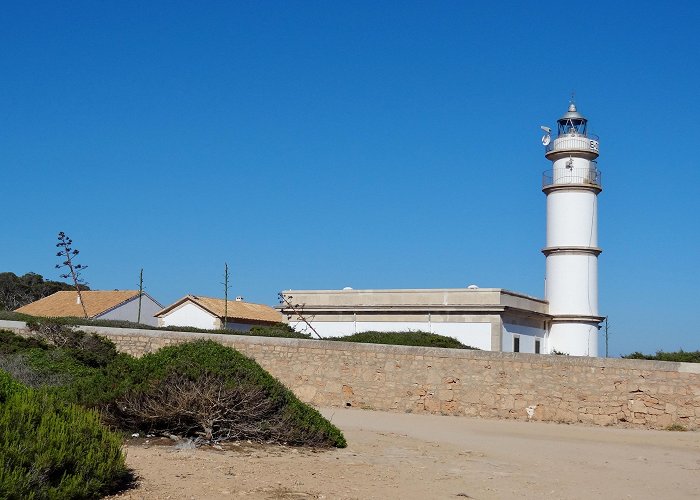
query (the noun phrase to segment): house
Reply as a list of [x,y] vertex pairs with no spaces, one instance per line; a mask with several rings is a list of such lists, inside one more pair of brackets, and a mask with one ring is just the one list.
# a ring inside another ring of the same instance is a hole
[[156,313],[159,326],[187,326],[205,329],[220,329],[224,328],[240,331],[248,331],[252,326],[261,325],[269,325],[286,322],[285,316],[270,306],[246,302],[239,296],[234,301],[215,298],[187,295],[169,306]]
[[157,320],[153,317],[155,313],[162,309],[162,305],[145,292],[141,292],[140,315],[139,320],[139,290],[116,290],[110,291],[91,290],[81,291],[80,297],[76,291],[60,291],[19,308],[15,312],[36,316],[47,317],[85,317],[85,311],[90,319],[124,320],[153,326],[157,326]]

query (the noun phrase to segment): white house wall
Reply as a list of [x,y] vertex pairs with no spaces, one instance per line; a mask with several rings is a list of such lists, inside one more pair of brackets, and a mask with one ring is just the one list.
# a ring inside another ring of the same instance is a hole
[[[491,322],[467,323],[419,322],[357,321],[342,321],[330,322],[315,321],[310,323],[321,337],[339,337],[369,331],[392,332],[419,331],[430,332],[454,338],[466,345],[484,350],[491,350]],[[296,330],[306,333],[312,333],[304,322],[290,322],[290,326]]]
[[218,320],[211,314],[197,306],[191,303],[186,303],[181,306],[163,315],[161,319],[161,326],[187,326],[205,329],[214,329],[218,327]]
[[504,322],[503,325],[501,340],[502,340],[501,350],[504,352],[513,352],[513,340],[516,335],[520,338],[520,348],[519,352],[531,353],[535,353],[535,340],[539,339],[541,341],[540,345],[541,353],[545,353],[545,347],[544,343],[545,331],[541,328]]
[[[102,315],[97,317],[98,319],[121,320],[136,322],[139,317],[138,312],[138,295],[128,302]],[[153,316],[163,308],[146,295],[142,296],[140,323],[145,325],[158,326],[158,320]]]

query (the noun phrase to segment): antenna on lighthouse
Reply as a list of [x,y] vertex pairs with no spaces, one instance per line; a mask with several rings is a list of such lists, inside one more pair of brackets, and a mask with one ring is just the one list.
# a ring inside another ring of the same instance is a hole
[[540,127],[545,133],[542,138],[541,140],[543,145],[546,146],[550,144],[551,140],[551,128],[546,126],[540,126]]

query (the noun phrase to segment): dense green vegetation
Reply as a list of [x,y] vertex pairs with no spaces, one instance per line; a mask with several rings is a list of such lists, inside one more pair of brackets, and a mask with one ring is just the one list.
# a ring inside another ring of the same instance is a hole
[[328,338],[327,340],[350,342],[368,343],[398,345],[429,347],[451,348],[462,349],[477,349],[473,347],[465,345],[453,338],[431,333],[419,331],[397,332],[384,332],[370,331],[341,337]]
[[644,354],[640,352],[636,352],[622,356],[622,358],[631,359],[644,359],[649,360],[670,361],[679,362],[700,363],[700,351],[685,351],[681,350],[674,352],[657,351],[655,355],[649,354]]
[[252,360],[230,348],[205,340],[168,347],[138,359],[116,351],[113,343],[96,335],[72,331],[66,327],[49,324],[35,328],[35,338],[25,339],[9,332],[0,332],[0,368],[6,370],[16,379],[32,387],[41,387],[62,400],[101,410],[105,422],[124,430],[177,435],[210,442],[238,439],[316,446],[346,446],[342,434],[315,410],[299,401],[293,394]]
[[95,498],[111,492],[132,481],[121,451],[121,437],[101,425],[98,413],[63,401],[59,397],[44,390],[35,391],[13,381],[7,373],[0,371],[0,498],[17,499],[65,498],[80,499]]
[[[6,310],[11,311],[59,291],[70,290],[75,290],[73,286],[63,282],[46,280],[41,275],[34,273],[27,273],[21,276],[18,276],[11,272],[2,272],[0,275],[0,310]],[[90,290],[85,286],[81,286],[81,289]]]

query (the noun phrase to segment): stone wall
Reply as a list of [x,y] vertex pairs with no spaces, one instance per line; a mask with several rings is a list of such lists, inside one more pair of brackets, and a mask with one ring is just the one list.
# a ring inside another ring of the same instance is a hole
[[[688,429],[700,429],[700,364],[617,359],[539,355],[345,343],[321,341],[95,327],[80,327],[108,337],[123,351],[138,356],[155,351],[164,346],[206,337],[234,348],[253,358],[306,402],[321,406],[354,407],[391,411],[520,419],[661,428],[677,423]],[[0,321],[0,328],[24,332],[24,323]]]

